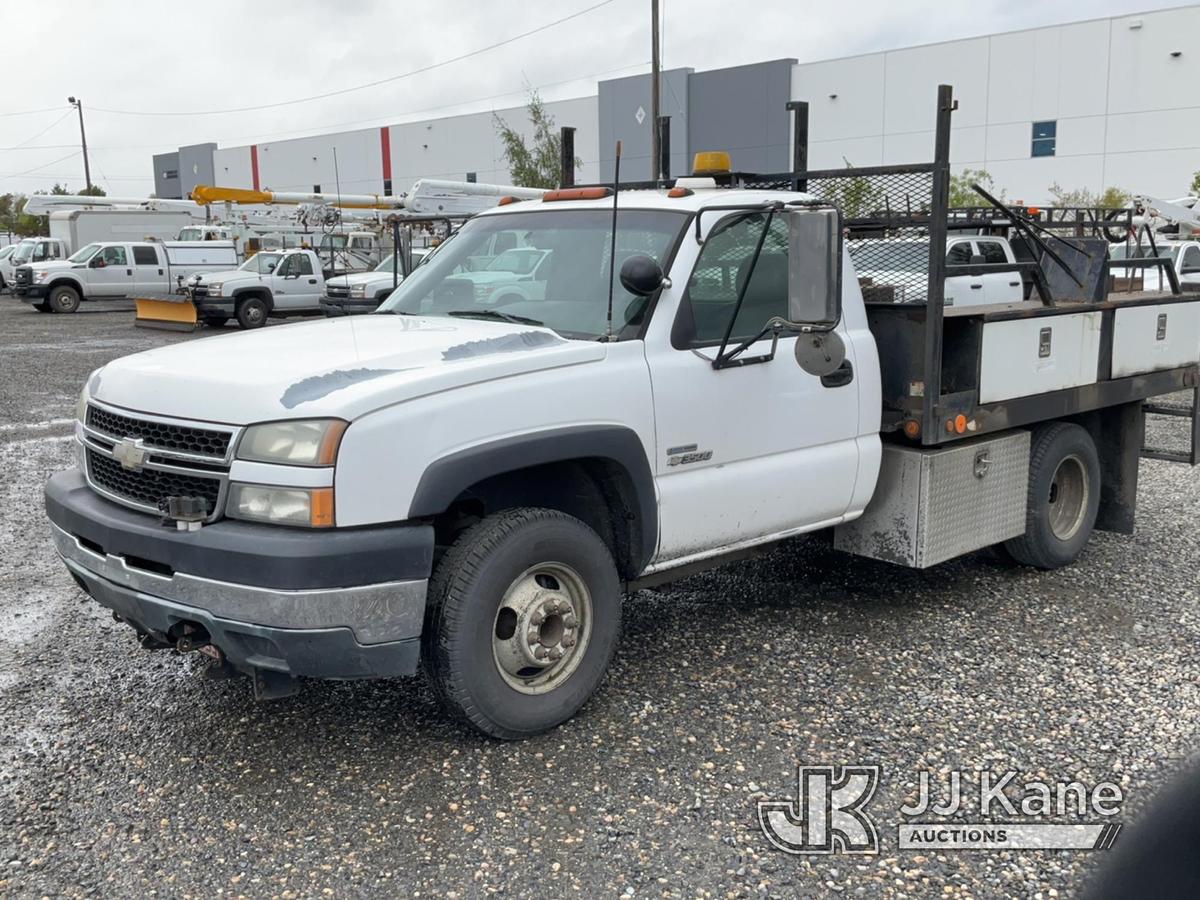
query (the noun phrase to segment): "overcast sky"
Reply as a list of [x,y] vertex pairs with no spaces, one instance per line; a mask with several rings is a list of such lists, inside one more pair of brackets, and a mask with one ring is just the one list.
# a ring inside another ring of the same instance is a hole
[[[282,4],[132,0],[44,0],[5,8],[5,55],[10,75],[0,96],[0,192],[46,189],[57,180],[75,191],[84,185],[77,118],[65,101],[70,94],[83,99],[93,179],[111,194],[143,197],[154,189],[150,154],[208,140],[225,146],[518,105],[528,84],[551,100],[593,94],[597,80],[649,71],[649,0],[503,0],[487,4],[465,0],[411,3],[382,0],[291,0]],[[1044,0],[860,0],[848,5],[803,0],[663,0],[663,66],[707,69],[784,57],[806,61],[1184,4],[1169,0],[1089,0],[1085,3]],[[333,92],[384,79],[386,83],[271,109],[225,112]],[[591,8],[570,20],[459,61],[438,65]]]

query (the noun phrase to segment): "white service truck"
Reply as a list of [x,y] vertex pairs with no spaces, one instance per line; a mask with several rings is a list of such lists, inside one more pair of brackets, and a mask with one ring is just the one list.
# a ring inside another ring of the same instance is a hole
[[79,209],[60,209],[49,212],[49,237],[59,240],[69,255],[92,243],[144,241],[173,241],[182,227],[194,221],[192,214],[184,210],[158,209],[83,208]]
[[[329,317],[363,314],[374,311],[391,293],[395,287],[404,277],[399,260],[394,253],[385,257],[370,271],[330,277],[326,281],[326,293],[320,303],[322,312]],[[410,252],[412,266],[419,265],[430,252],[431,248],[413,248]]]
[[14,288],[16,280],[16,271],[20,266],[48,261],[65,259],[70,253],[66,244],[59,239],[41,236],[23,239],[14,245],[8,255],[0,259],[0,281],[10,290]]
[[199,320],[219,328],[234,317],[242,329],[260,328],[270,317],[316,315],[321,313],[321,301],[326,292],[320,257],[311,249],[292,249],[279,251],[259,251],[234,270],[210,272],[192,279],[187,286]]
[[[45,495],[54,543],[79,585],[154,648],[202,649],[224,666],[250,674],[258,697],[287,695],[299,676],[339,679],[402,676],[424,665],[438,698],[453,715],[492,736],[521,739],[574,716],[599,685],[619,638],[623,595],[813,532],[832,531],[834,545],[851,553],[921,568],[995,544],[1017,563],[1048,569],[1074,562],[1096,527],[1129,533],[1133,524],[1145,398],[1200,385],[1200,297],[1148,293],[1095,303],[966,306],[865,304],[838,211],[805,192],[720,188],[712,178],[693,178],[663,189],[575,188],[482,212],[400,285],[376,313],[162,347],[111,362],[91,375],[78,398],[75,467],[50,478]],[[465,264],[500,233],[514,231],[546,255],[539,294],[492,304],[460,276]]]
[[20,266],[15,273],[14,291],[21,300],[41,312],[71,313],[76,311],[83,300],[170,294],[181,287],[186,279],[198,273],[219,269],[237,263],[233,243],[213,241],[187,242],[145,240],[136,242],[97,242],[86,245],[68,258]]

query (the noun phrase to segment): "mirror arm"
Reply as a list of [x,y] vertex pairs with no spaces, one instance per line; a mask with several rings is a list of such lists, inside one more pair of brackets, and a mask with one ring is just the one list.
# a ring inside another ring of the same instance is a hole
[[[721,351],[712,363],[712,367],[716,370],[772,361],[775,357],[778,343],[781,333],[788,328],[788,323],[778,317],[774,317],[754,336],[744,341],[739,345],[726,353]],[[752,345],[769,333],[773,334],[770,352],[755,357],[741,358],[741,354]]]

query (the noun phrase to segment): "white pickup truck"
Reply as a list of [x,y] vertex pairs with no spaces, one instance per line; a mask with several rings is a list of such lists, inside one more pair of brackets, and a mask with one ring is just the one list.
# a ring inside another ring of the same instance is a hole
[[[325,315],[331,317],[369,313],[373,311],[390,295],[394,288],[403,278],[400,262],[394,254],[389,254],[370,271],[330,277],[326,281],[326,294],[319,303]],[[410,253],[412,266],[419,265],[430,252],[432,248],[413,248]]]
[[16,294],[40,312],[70,313],[77,310],[82,300],[101,299],[170,293],[180,287],[186,279],[198,273],[222,268],[237,261],[232,243],[215,241],[187,242],[148,241],[144,242],[100,242],[87,245],[66,259],[22,265],[16,269],[14,288]]
[[[928,240],[908,239],[869,239],[851,242],[851,251],[862,286],[885,291],[898,303],[922,303],[926,301],[929,245]],[[1016,303],[1024,301],[1024,289],[1020,270],[1015,268],[1010,272],[1000,271],[974,275],[951,275],[945,279],[944,295],[946,306],[959,306]],[[1003,237],[979,235],[959,235],[947,239],[946,263],[951,265],[994,264],[1017,264],[1010,243]]]
[[[1189,291],[1200,291],[1200,240],[1167,240],[1160,236],[1152,249],[1147,241],[1141,244],[1125,243],[1112,245],[1109,252],[1111,259],[1118,261],[1133,259],[1149,259],[1156,256],[1167,259],[1182,289]],[[1121,283],[1121,287],[1152,290],[1168,290],[1169,280],[1162,268],[1154,267],[1132,269],[1117,265],[1112,267],[1111,272]]]
[[[521,739],[574,716],[600,683],[619,638],[623,594],[760,550],[802,533],[832,530],[834,545],[848,552],[921,568],[994,544],[1019,563],[1050,569],[1075,561],[1094,529],[1132,530],[1144,398],[1200,384],[1200,298],[1167,295],[1000,311],[864,303],[838,212],[803,192],[718,188],[714,179],[691,178],[672,188],[622,191],[616,229],[611,188],[572,188],[481,213],[399,286],[376,313],[167,346],[114,361],[91,374],[78,399],[77,467],[51,477],[45,495],[55,545],[81,588],[134,628],[147,648],[202,649],[228,667],[250,674],[258,697],[287,695],[299,676],[345,679],[409,675],[422,663],[445,709],[491,736]],[[513,231],[547,255],[538,294],[495,303],[477,296],[460,271],[496,234]],[[931,363],[920,335],[945,326],[946,352]]]
[[232,316],[243,330],[261,327],[271,317],[320,314],[322,298],[326,290],[320,258],[310,249],[294,249],[279,251],[262,251],[249,258],[238,268],[227,271],[210,272],[191,280],[188,287],[199,318],[211,325],[222,327]]
[[12,246],[12,251],[4,258],[0,260],[0,285],[13,289],[15,285],[17,267],[48,261],[65,259],[69,254],[66,244],[59,239],[47,237],[34,237],[24,239]]

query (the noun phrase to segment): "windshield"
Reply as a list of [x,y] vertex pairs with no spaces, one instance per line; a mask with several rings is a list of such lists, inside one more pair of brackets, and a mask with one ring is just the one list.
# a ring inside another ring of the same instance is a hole
[[[381,261],[374,269],[375,272],[382,272],[391,273],[394,267],[402,273],[403,270],[395,259],[395,254],[388,254]],[[414,248],[411,252],[413,267],[420,265],[429,252],[427,249],[419,248]]]
[[239,267],[239,270],[259,274],[268,274],[276,268],[283,254],[278,253],[264,252],[260,252],[248,259]]
[[336,249],[344,249],[347,244],[347,236],[342,234],[325,234],[321,236],[318,245],[320,249],[327,250],[331,248]]
[[923,272],[928,271],[929,259],[929,247],[927,242],[860,242],[848,241],[848,246],[851,257],[857,269],[863,271]]
[[197,241],[202,239],[203,232],[201,228],[197,227],[185,227],[180,229],[178,236],[178,240],[183,241]]
[[18,263],[28,261],[32,254],[35,245],[35,241],[20,241],[12,253],[12,260]]
[[80,263],[88,261],[100,248],[100,244],[94,243],[85,246],[68,258],[68,261],[74,263]]
[[546,251],[528,248],[508,250],[503,252],[488,263],[486,267],[487,271],[507,272],[520,275],[525,275],[531,273],[537,264],[546,255]]
[[[1110,255],[1112,259],[1136,259],[1155,258],[1156,254],[1148,244],[1140,246],[1128,244],[1113,245],[1110,249]],[[1157,257],[1162,257],[1174,260],[1177,256],[1180,249],[1178,245],[1171,246],[1157,243]]]
[[[612,212],[604,209],[570,209],[482,216],[467,223],[401,285],[380,308],[380,312],[443,316],[463,316],[540,323],[568,337],[592,339],[605,334],[609,285]],[[687,213],[673,211],[625,210],[618,217],[617,268],[625,258],[643,253],[666,267],[667,256],[687,221]],[[478,282],[466,274],[488,266],[496,257],[488,248],[513,243],[540,251],[547,257],[532,279],[515,282]],[[648,299],[627,293],[617,280],[613,293],[613,331],[641,321]],[[505,232],[510,240],[491,240]]]
[[0,259],[4,259],[11,255],[15,250],[17,246],[16,244],[10,244],[0,249]]

